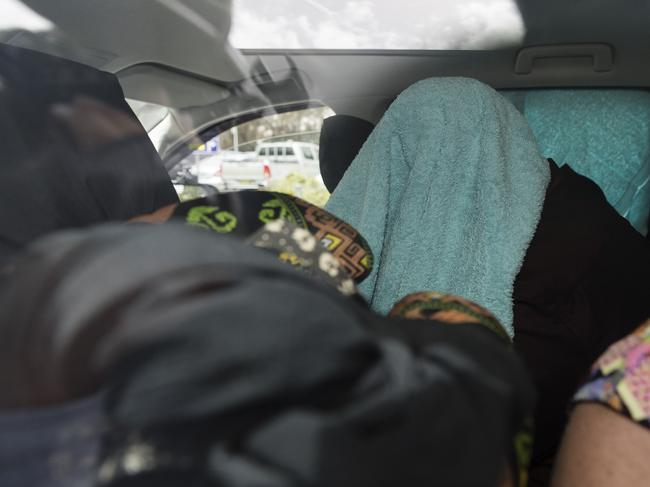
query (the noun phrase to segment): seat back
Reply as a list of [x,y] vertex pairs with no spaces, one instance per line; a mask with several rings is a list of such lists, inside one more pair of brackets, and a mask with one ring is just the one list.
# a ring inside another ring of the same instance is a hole
[[321,174],[325,185],[331,194],[336,187],[374,128],[372,123],[357,117],[345,115],[336,115],[324,120],[320,136],[319,157]]
[[560,165],[567,164],[577,172],[591,179],[601,187],[609,203],[642,234],[647,235],[650,210],[650,92],[641,90],[605,89],[556,89],[550,90],[503,91],[504,95],[511,100],[526,117],[538,141],[543,155],[553,159]]

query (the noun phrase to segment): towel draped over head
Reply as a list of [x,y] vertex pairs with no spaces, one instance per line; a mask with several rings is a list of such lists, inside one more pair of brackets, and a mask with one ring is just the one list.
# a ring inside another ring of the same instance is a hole
[[513,336],[512,295],[514,282],[539,220],[550,175],[548,162],[540,155],[536,142],[523,116],[496,91],[475,80],[455,78],[439,78],[418,82],[401,94],[388,110],[347,171],[326,208],[354,226],[367,240],[375,257],[373,273],[359,286],[377,312],[387,313],[398,299],[412,292],[430,290],[463,296],[492,311]]

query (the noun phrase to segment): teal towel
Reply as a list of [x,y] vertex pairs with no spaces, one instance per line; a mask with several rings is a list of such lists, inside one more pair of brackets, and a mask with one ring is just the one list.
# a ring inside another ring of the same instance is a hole
[[650,211],[650,92],[642,90],[606,89],[559,89],[503,92],[505,96],[515,103],[527,119],[538,141],[542,154],[553,159],[560,165],[566,164],[579,173],[591,179],[601,187],[609,203],[643,235],[648,233],[648,218]]
[[357,228],[367,240],[375,256],[374,272],[359,286],[374,310],[386,314],[398,299],[412,292],[431,290],[463,296],[491,310],[513,337],[512,298],[513,285],[538,222],[550,176],[549,164],[539,153],[534,137],[522,115],[496,91],[473,79],[440,78],[421,81],[403,92],[390,107],[349,168],[329,201],[327,208]]

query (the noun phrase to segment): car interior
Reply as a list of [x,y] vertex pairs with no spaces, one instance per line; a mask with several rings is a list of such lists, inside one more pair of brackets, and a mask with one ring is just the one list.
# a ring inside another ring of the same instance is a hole
[[[611,0],[424,0],[402,3],[389,0],[3,0],[8,6],[0,6],[0,70],[4,55],[9,59],[20,49],[35,53],[31,61],[38,68],[24,74],[26,80],[33,80],[37,95],[26,95],[25,102],[44,107],[56,99],[75,99],[69,93],[57,92],[47,77],[70,68],[68,83],[78,91],[116,109],[122,114],[112,116],[113,126],[103,126],[116,139],[96,140],[74,117],[74,111],[88,107],[99,112],[107,108],[88,104],[88,99],[60,113],[71,128],[61,140],[86,138],[91,161],[102,161],[98,147],[110,147],[120,164],[119,176],[107,176],[100,169],[82,183],[92,189],[101,185],[111,201],[86,220],[79,218],[70,228],[83,228],[106,220],[131,221],[134,225],[165,222],[173,214],[190,224],[219,234],[231,233],[239,238],[246,232],[246,244],[279,254],[279,259],[298,268],[307,267],[311,276],[360,302],[357,294],[361,273],[365,279],[388,251],[376,252],[372,240],[335,211],[348,201],[334,199],[328,201],[370,140],[385,114],[399,103],[401,94],[414,84],[431,78],[468,78],[478,80],[504,96],[526,120],[544,159],[549,159],[554,179],[564,165],[595,183],[607,204],[626,221],[626,236],[639,234],[644,238],[633,250],[622,248],[611,253],[641,255],[638,272],[623,270],[610,280],[627,281],[631,287],[649,261],[645,255],[650,240],[650,1],[615,2]],[[153,430],[151,444],[136,435],[115,436],[120,447],[112,450],[112,464],[103,465],[98,484],[88,483],[95,471],[83,470],[85,480],[77,485],[206,485],[293,487],[294,485],[395,486],[395,479],[411,468],[419,457],[407,448],[413,464],[400,457],[403,467],[389,474],[378,468],[370,485],[361,466],[358,478],[330,475],[344,465],[347,453],[363,447],[354,434],[371,436],[392,421],[385,412],[392,406],[372,409],[377,425],[363,419],[350,436],[337,436],[344,428],[318,439],[325,445],[349,445],[320,470],[319,455],[305,446],[317,441],[310,437],[287,441],[287,452],[268,444],[277,445],[275,435],[285,427],[291,432],[292,422],[275,424],[250,440],[211,454],[215,484],[201,477],[196,484],[185,483],[185,477],[164,476],[188,465],[195,467],[196,458],[185,457],[187,445],[206,442],[208,428],[187,420],[188,431],[174,436],[177,446],[161,439],[160,430]],[[231,275],[229,270],[223,280],[191,277],[187,270],[187,281],[160,290],[160,296],[143,288],[134,288],[133,297],[117,296],[111,304],[100,289],[87,300],[105,308],[97,316],[122,317],[116,310],[127,303],[135,317],[158,299],[170,299],[182,304],[186,296],[215,289],[239,289],[239,279],[263,279],[282,272],[251,254],[240,262],[230,243],[222,245],[225,256],[234,256],[230,262],[205,255],[208,246],[197,239],[187,238],[194,247],[192,266],[225,266],[228,270],[236,264],[245,270]],[[19,191],[12,190],[19,183],[7,178],[6,205],[26,206],[20,218],[43,220],[40,232],[33,235],[19,224],[10,230],[16,232],[16,243],[51,234],[57,228],[58,208],[48,213],[48,198],[61,198],[63,182],[76,180],[76,169],[54,167],[42,172],[30,166],[33,185],[44,197],[31,208]],[[485,469],[486,486],[559,486],[571,484],[550,483],[556,454],[533,455],[534,468],[527,471],[531,456],[525,435],[519,430],[515,439],[515,460]],[[148,341],[148,333],[119,336],[107,348],[93,347],[110,333],[103,328],[78,334],[71,328],[60,336],[44,332],[38,343],[55,343],[63,348],[67,339],[84,358],[96,353],[104,364],[110,363],[122,345],[126,354]],[[320,388],[305,388],[320,399],[320,393],[363,382],[344,378],[361,362],[343,359],[351,349],[363,349],[363,364],[374,363],[374,354],[349,337],[351,345],[333,359],[345,362],[345,371],[332,371],[333,378],[321,379]],[[54,289],[62,282],[54,271],[68,266],[83,272],[84,262],[90,263],[90,245],[77,256],[74,238],[51,243],[64,245],[50,259],[62,259],[47,275]],[[242,408],[249,415],[237,431],[247,434],[268,418],[255,416],[261,408],[275,411],[283,401],[267,402],[267,396],[253,397]],[[498,329],[491,321],[497,318],[462,301],[437,309],[430,319],[445,319],[435,314],[443,311],[472,317],[470,321]],[[128,244],[128,237],[118,231],[105,233],[117,249],[133,251],[168,237],[170,242],[182,242],[182,236],[159,229],[150,241]],[[526,262],[543,274],[545,258],[554,259],[562,238],[540,241]],[[135,472],[157,471],[156,463],[147,464],[148,453],[152,458],[180,458],[177,464],[166,465],[161,477],[146,478],[144,483],[128,484],[129,464]],[[348,312],[357,319],[374,323],[370,326],[379,337],[396,337],[412,345],[409,324],[404,332],[376,323],[365,310]],[[227,343],[237,355],[259,358],[260,370],[275,370],[258,341],[251,338],[256,353],[244,351],[241,336]],[[7,475],[7,485],[65,485],[41,480],[51,474],[34,467],[29,482]],[[27,120],[35,115],[26,111],[20,123],[16,122],[14,138],[22,142],[21,130],[38,132],[45,125]],[[3,409],[29,403],[26,398],[9,396],[0,402],[0,430],[14,423],[3,421]],[[605,350],[587,339],[576,354],[591,362]],[[375,463],[374,455],[389,455],[380,441],[360,456],[359,466]],[[141,201],[130,198],[128,192],[146,179],[157,184]],[[22,462],[18,452],[2,460],[10,445],[0,438],[0,480],[3,479],[2,466]],[[84,191],[66,196],[66,209],[82,206],[93,199]],[[141,279],[149,286],[166,276],[152,261]],[[314,256],[310,248],[310,232],[337,258],[325,263],[330,254]],[[43,427],[43,450],[56,457],[56,434]],[[40,384],[55,383],[74,367],[68,364],[60,369],[53,368]],[[163,246],[171,255],[161,268],[180,273],[174,259],[181,258],[170,245]],[[126,161],[139,156],[156,165],[133,171]],[[562,309],[563,316],[583,316],[579,299]],[[53,143],[48,137],[24,136],[25,145],[34,147]],[[285,219],[309,231],[303,233],[292,228],[272,228],[275,218]],[[171,333],[149,349],[154,355],[178,338]],[[282,286],[273,289],[279,294],[264,301],[271,317],[281,297]],[[87,393],[96,377],[75,377],[77,388]],[[51,264],[42,246],[32,256],[45,270]],[[333,411],[355,394],[333,398],[323,409]],[[19,374],[3,383],[0,377],[0,387],[19,389],[23,379]],[[450,483],[446,473],[440,474],[440,485],[471,485],[469,471],[460,483]],[[38,266],[25,266],[23,290],[30,288],[26,277],[38,275]],[[70,311],[70,322],[90,316],[90,305],[75,314]],[[0,250],[15,244],[8,230],[1,236]],[[381,389],[367,374],[362,392]],[[125,432],[132,424],[125,409],[118,411]],[[413,345],[417,352],[444,362],[445,357]],[[249,369],[237,361],[223,377]],[[200,338],[179,340],[204,352]],[[421,309],[407,302],[400,320]],[[313,328],[334,349],[335,340],[326,331]],[[16,266],[0,267],[0,277],[5,282]],[[228,423],[231,411],[224,407],[224,423],[217,426],[230,433]],[[194,310],[195,304],[176,310],[164,308],[170,317],[183,314],[178,310]],[[301,343],[282,351],[301,358]],[[106,279],[126,284],[118,272],[106,272]],[[114,370],[107,365],[101,371],[122,378],[122,367]],[[56,160],[67,158],[57,143],[52,144]],[[638,296],[648,296],[650,285],[636,285]],[[220,311],[235,321],[239,315],[225,305]],[[369,213],[368,207],[351,208],[349,213],[365,216]],[[38,443],[38,435],[22,444],[20,452]],[[291,281],[296,296],[309,285]],[[310,483],[303,480],[320,475],[330,483]],[[534,395],[522,385],[522,405]],[[591,216],[575,225],[575,229],[592,226]],[[583,339],[583,329],[570,329],[571,338]],[[553,334],[533,333],[540,341],[550,341]],[[529,433],[530,417],[516,419]],[[583,264],[566,259],[565,267],[573,270]],[[428,345],[430,338],[420,331],[411,332]],[[190,397],[206,382],[182,391]],[[269,467],[285,463],[291,466],[279,470],[283,478]],[[313,418],[296,419],[295,428],[301,428]],[[131,392],[130,381],[120,382],[121,391]],[[53,322],[65,314],[55,305]],[[292,399],[300,395],[290,388],[282,389]],[[587,189],[575,197],[596,198]],[[337,273],[344,268],[353,277],[347,280]],[[327,301],[334,311],[348,306]],[[248,396],[233,386],[232,397]],[[19,334],[3,334],[0,323],[0,337],[20,338]],[[112,253],[96,257],[110,264]],[[396,445],[404,439],[397,433],[390,441]],[[219,207],[210,202],[213,195],[221,197]],[[393,357],[389,346],[378,355]],[[2,102],[3,73],[0,71],[0,103]],[[134,299],[145,299],[142,307],[135,307]],[[252,261],[265,270],[252,272]],[[283,247],[288,239],[293,245],[289,253]],[[101,230],[88,241],[102,240]],[[178,353],[178,357],[192,357],[185,349]],[[603,374],[615,366],[610,364],[599,369]],[[442,454],[439,464],[453,463]],[[573,289],[588,286],[578,279]],[[63,58],[59,68],[49,60]],[[447,299],[439,296],[425,298],[439,302]],[[408,485],[419,485],[415,473]],[[190,203],[199,198],[202,206],[192,207]],[[129,355],[135,371],[140,363]],[[298,335],[287,330],[288,342]],[[519,376],[511,380],[516,384],[526,381]],[[143,418],[135,407],[132,418]],[[130,142],[120,145],[115,142],[120,137]],[[385,174],[391,185],[397,176]],[[187,414],[199,416],[199,406]],[[590,345],[600,352],[592,358]],[[158,445],[149,452],[142,445]],[[322,351],[310,341],[305,346]],[[496,372],[486,366],[486,377]],[[420,410],[408,410],[419,419]],[[184,412],[180,401],[174,411]],[[49,192],[48,181],[57,181]],[[147,264],[146,251],[139,257]],[[81,292],[81,276],[75,282]],[[566,282],[554,282],[559,290]],[[16,315],[27,321],[28,313]],[[306,295],[302,299],[308,304],[312,298]],[[301,467],[294,467],[292,454]],[[206,332],[206,344],[213,338]],[[158,380],[155,374],[142,376]],[[113,479],[127,478],[124,484]],[[560,373],[549,367],[549,374]],[[164,453],[156,457],[157,447]],[[603,280],[610,270],[602,271]]]
[[[90,5],[82,1],[51,2],[32,0],[25,3],[51,21],[66,35],[54,41],[50,37],[23,31],[5,33],[9,44],[52,52],[115,74],[170,171],[197,143],[197,139],[207,140],[236,124],[262,116],[318,105],[328,106],[338,115],[352,116],[376,124],[396,96],[413,82],[433,76],[458,76],[474,78],[508,94],[522,108],[527,90],[608,89],[622,90],[647,89],[645,26],[643,19],[648,5],[641,3],[634,9],[613,9],[610,2],[545,2],[543,9],[534,2],[521,1],[511,6],[518,12],[526,34],[515,40],[486,39],[482,45],[452,50],[268,48],[235,48],[223,38],[229,27],[226,20],[236,13],[238,2],[193,1],[190,13],[174,2],[152,2],[138,6],[119,1]],[[584,116],[596,116],[579,95],[559,103],[567,112],[584,111]],[[647,186],[645,166],[632,187],[620,189],[611,202],[615,207],[626,194]],[[550,157],[561,155],[570,141],[540,142]],[[568,115],[552,109],[548,108],[545,125],[562,124]],[[617,157],[645,158],[648,149],[642,141],[632,154]],[[576,135],[598,140],[602,135],[591,131]],[[286,6],[274,8],[279,19],[286,13]],[[112,27],[119,20],[120,36],[116,36]],[[546,103],[550,106],[555,98],[549,91]],[[463,30],[455,34],[462,41]]]

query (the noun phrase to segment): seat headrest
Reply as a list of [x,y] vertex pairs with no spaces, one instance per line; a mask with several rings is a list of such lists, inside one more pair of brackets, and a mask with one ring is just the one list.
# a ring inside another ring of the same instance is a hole
[[333,192],[353,160],[357,155],[374,128],[373,124],[365,120],[353,116],[343,115],[336,115],[325,119],[321,132],[319,154],[321,174],[325,185],[329,191]]
[[3,176],[0,187],[0,260],[7,258],[35,239],[55,230],[84,227],[108,221],[123,221],[178,201],[172,182],[146,132],[127,103],[117,78],[112,74],[62,58],[0,43],[0,127],[7,139],[0,156]]

